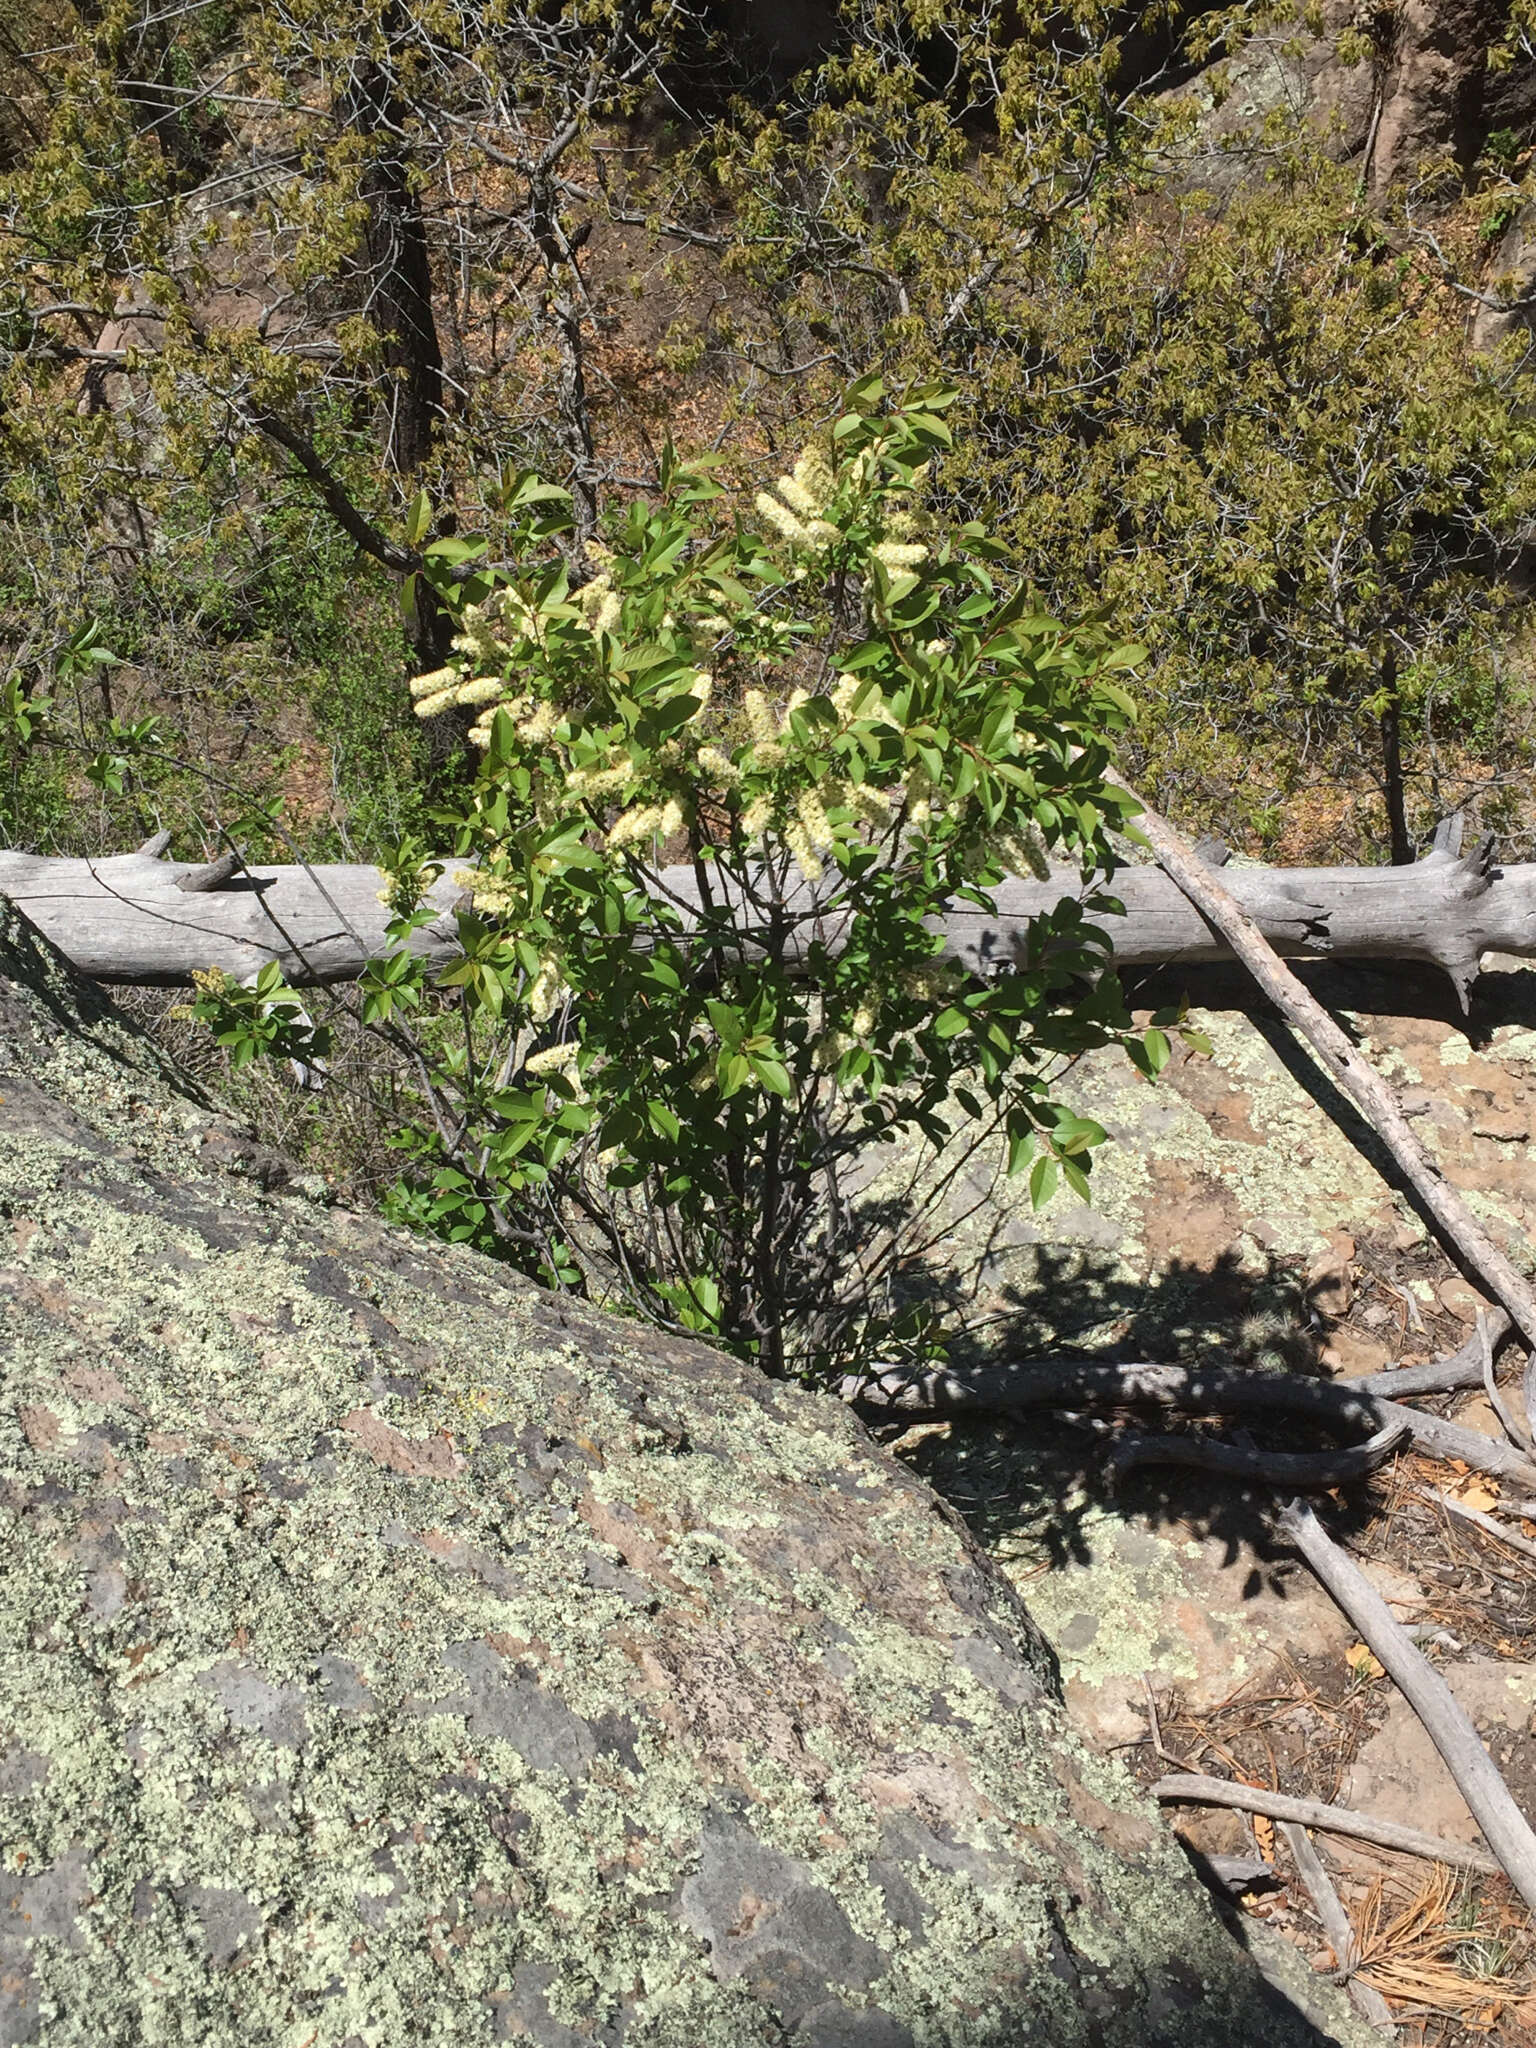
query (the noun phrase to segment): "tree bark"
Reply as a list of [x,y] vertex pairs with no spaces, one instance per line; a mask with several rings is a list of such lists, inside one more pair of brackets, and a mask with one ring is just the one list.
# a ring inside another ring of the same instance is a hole
[[[366,237],[370,320],[380,338],[386,377],[382,403],[381,438],[385,461],[402,476],[412,476],[428,458],[443,402],[443,364],[434,311],[430,258],[419,200],[414,185],[403,110],[388,63],[365,57],[357,64],[342,110],[345,120],[368,140],[372,153],[362,175],[361,194],[367,209]],[[382,25],[385,36],[398,31],[398,10],[391,5]]]
[[1389,654],[1383,668],[1383,683],[1389,695],[1380,716],[1384,792],[1388,822],[1392,864],[1399,867],[1413,864],[1414,848],[1408,831],[1401,737],[1401,707],[1397,687],[1397,666],[1395,658]]
[[[263,866],[232,876],[222,888],[190,896],[181,884],[194,867],[142,851],[98,860],[60,859],[0,851],[0,894],[12,898],[79,967],[101,981],[170,986],[185,984],[194,968],[217,966],[240,978],[276,958],[295,986],[350,980],[385,949],[384,874],[365,865]],[[1485,844],[1463,861],[1440,851],[1409,868],[1223,869],[1223,883],[1276,952],[1287,957],[1388,959],[1432,963],[1449,974],[1464,1005],[1485,951],[1536,956],[1536,864],[1499,868]],[[1103,919],[1119,966],[1185,965],[1231,958],[1223,938],[1161,869],[1132,866],[1107,882],[1127,914]],[[997,915],[958,905],[942,921],[953,958],[982,972],[1010,963],[1024,949],[1030,920],[1085,890],[1077,871],[1061,867],[1048,882],[1011,878],[995,892]],[[451,878],[453,863],[429,897],[442,916],[416,940],[417,950],[444,962],[456,952],[453,906],[466,900]],[[670,895],[685,904],[697,902],[693,869],[678,867],[662,876]],[[835,922],[807,920],[805,935],[836,939]]]

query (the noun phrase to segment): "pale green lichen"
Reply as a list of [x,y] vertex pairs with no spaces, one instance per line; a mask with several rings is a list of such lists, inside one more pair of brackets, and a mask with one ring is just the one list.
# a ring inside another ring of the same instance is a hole
[[0,1923],[8,2036],[56,2048],[466,2043],[521,2036],[550,2048],[623,2037],[627,2048],[758,2048],[835,2039],[945,2048],[1318,2038],[1271,2004],[1123,1775],[1084,1756],[1050,1690],[1049,1661],[1026,1619],[950,1517],[835,1404],[538,1293],[465,1251],[422,1244],[366,1220],[260,1191],[270,1173],[112,1017],[88,1017],[56,961],[0,910],[0,1332],[8,1350],[0,1419],[0,1660],[4,1669]]

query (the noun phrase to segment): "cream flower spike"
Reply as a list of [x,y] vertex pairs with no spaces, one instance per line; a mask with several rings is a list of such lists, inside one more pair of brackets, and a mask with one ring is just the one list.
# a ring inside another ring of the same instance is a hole
[[813,538],[809,529],[788,506],[765,491],[757,494],[754,502],[757,510],[767,523],[774,527],[779,534],[793,545],[807,548],[813,546]]

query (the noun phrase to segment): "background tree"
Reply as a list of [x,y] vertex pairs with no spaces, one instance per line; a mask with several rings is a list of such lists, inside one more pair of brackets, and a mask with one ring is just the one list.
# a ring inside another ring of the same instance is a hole
[[[787,115],[717,131],[713,172],[738,197],[731,262],[781,320],[781,356],[839,369],[845,357],[919,364],[961,390],[966,467],[945,477],[958,511],[993,522],[1025,575],[1064,613],[1099,603],[1153,654],[1138,765],[1162,798],[1274,844],[1299,786],[1320,780],[1352,802],[1363,775],[1376,785],[1381,809],[1344,831],[1339,846],[1411,860],[1417,833],[1474,794],[1507,826],[1531,760],[1526,690],[1505,685],[1524,615],[1523,581],[1533,502],[1532,381],[1521,346],[1479,359],[1465,341],[1479,255],[1520,192],[1506,153],[1482,167],[1464,201],[1445,186],[1389,192],[1369,204],[1354,171],[1331,160],[1323,139],[1279,118],[1246,143],[1263,176],[1236,153],[1220,192],[1180,186],[1189,108],[1125,90],[1120,46],[1091,36],[1073,65],[1046,39],[988,43],[975,10],[976,40],[944,43],[953,64],[936,94],[931,39],[899,35],[902,10],[867,7],[870,42],[823,67],[801,111],[808,152]],[[1048,103],[1066,116],[1047,138],[1035,118]],[[1203,31],[1219,50],[1234,21],[1214,17]],[[834,189],[815,178],[828,159],[847,167]],[[957,98],[970,113],[970,133],[951,119]]]
[[[1072,15],[987,0],[861,0],[819,20],[814,63],[796,79],[763,50],[732,74],[729,12],[635,0],[498,10],[361,0],[335,10],[251,0],[238,10],[45,12],[11,59],[10,167],[0,180],[9,291],[0,319],[0,403],[10,535],[0,579],[17,671],[72,689],[85,738],[113,707],[56,672],[75,634],[100,618],[124,708],[184,700],[208,761],[229,768],[233,733],[280,761],[281,793],[315,847],[382,851],[462,765],[463,721],[415,734],[402,691],[363,682],[440,660],[450,630],[433,586],[469,572],[452,548],[462,528],[504,560],[503,486],[528,465],[573,491],[572,564],[610,499],[654,486],[668,426],[754,477],[868,366],[946,380],[961,389],[968,468],[940,476],[958,517],[984,516],[1052,605],[1069,615],[1105,601],[1156,661],[1143,761],[1160,796],[1275,844],[1300,775],[1327,781],[1314,844],[1403,856],[1430,813],[1480,789],[1511,823],[1525,763],[1510,659],[1525,511],[1524,384],[1511,368],[1468,366],[1459,330],[1485,227],[1522,201],[1518,149],[1463,202],[1445,182],[1367,204],[1318,144],[1276,117],[1225,163],[1179,82],[1263,23],[1251,7],[1172,24],[1092,5]],[[133,771],[117,806],[19,782],[9,831],[60,846],[167,824],[206,839],[231,823],[193,784]],[[1360,794],[1363,768],[1383,807],[1326,837]]]

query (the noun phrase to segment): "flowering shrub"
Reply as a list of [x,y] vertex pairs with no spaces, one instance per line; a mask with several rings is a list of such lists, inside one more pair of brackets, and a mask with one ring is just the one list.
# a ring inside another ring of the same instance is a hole
[[[455,826],[463,957],[436,982],[456,993],[451,1039],[423,1021],[426,971],[403,947],[364,978],[365,1017],[409,1038],[426,1097],[394,1208],[422,1226],[509,1255],[550,1282],[623,1298],[663,1324],[709,1331],[777,1373],[897,1354],[922,1334],[897,1285],[915,1220],[871,1220],[856,1192],[876,1146],[940,1155],[954,1133],[996,1129],[1038,1204],[1063,1180],[1083,1196],[1099,1128],[1056,1102],[1052,1083],[1078,1053],[1119,1038],[1148,1071],[1167,1057],[1163,1034],[1133,1035],[1093,915],[1113,908],[1088,882],[1114,862],[1106,835],[1135,803],[1103,780],[1108,743],[1133,713],[1115,677],[1137,654],[1036,614],[1025,594],[998,590],[994,547],[977,525],[948,529],[923,496],[952,392],[928,389],[886,414],[878,381],[865,380],[830,433],[734,521],[706,470],[668,459],[657,502],[629,506],[578,588],[560,555],[525,573],[442,585],[460,624],[451,662],[412,685],[421,716],[467,706],[484,766]],[[980,904],[1008,872],[1045,873],[1052,849],[1080,870],[1086,886],[1032,925],[1020,953],[983,979],[945,958],[938,924],[949,904]],[[526,560],[564,528],[561,495],[526,476],[507,495]],[[414,851],[392,882],[396,941],[408,938],[431,867]]]

